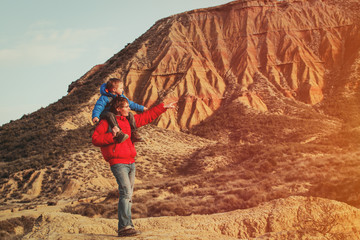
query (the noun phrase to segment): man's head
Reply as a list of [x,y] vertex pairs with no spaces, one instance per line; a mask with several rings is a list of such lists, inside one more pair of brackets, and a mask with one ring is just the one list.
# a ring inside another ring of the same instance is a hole
[[109,79],[106,85],[106,89],[111,93],[117,95],[121,95],[123,93],[124,89],[124,85],[123,80],[116,78],[113,78]]
[[119,114],[126,117],[127,116],[128,116],[130,109],[129,104],[127,99],[123,97],[117,96],[111,101],[110,110],[112,112],[115,114]]

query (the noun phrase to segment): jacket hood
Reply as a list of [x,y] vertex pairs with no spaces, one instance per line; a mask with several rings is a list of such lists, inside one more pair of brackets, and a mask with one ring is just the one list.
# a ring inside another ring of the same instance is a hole
[[113,94],[109,92],[108,91],[106,88],[106,83],[105,83],[101,85],[100,90],[100,94],[103,95],[111,97],[113,97],[113,98],[117,96],[118,95]]

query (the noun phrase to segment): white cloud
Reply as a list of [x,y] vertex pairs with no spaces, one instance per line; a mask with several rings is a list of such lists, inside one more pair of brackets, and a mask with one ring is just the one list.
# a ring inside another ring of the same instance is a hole
[[51,23],[40,23],[30,27],[27,33],[22,34],[17,41],[13,45],[6,48],[0,48],[0,64],[3,66],[7,66],[15,64],[44,65],[72,60],[79,58],[87,51],[91,51],[98,41],[110,34],[111,30],[110,28],[78,29],[67,29],[63,30],[51,29]]
[[64,61],[73,59],[79,56],[84,50],[80,48],[74,47],[67,48],[60,45],[52,44],[42,45],[32,44],[26,45],[18,46],[12,49],[6,49],[0,50],[0,62],[3,66],[5,65],[20,64],[39,65],[43,65],[52,63],[60,61]]

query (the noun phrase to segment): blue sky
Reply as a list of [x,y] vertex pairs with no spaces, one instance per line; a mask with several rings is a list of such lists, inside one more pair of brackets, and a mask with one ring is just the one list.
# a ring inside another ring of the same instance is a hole
[[79,78],[95,65],[103,63],[149,29],[158,20],[182,12],[224,4],[232,0],[183,0],[179,1],[159,0],[95,0],[64,0],[60,1],[40,0],[0,0],[0,81],[1,86],[0,103],[0,125],[20,118],[24,115],[55,102],[67,94],[68,85]]

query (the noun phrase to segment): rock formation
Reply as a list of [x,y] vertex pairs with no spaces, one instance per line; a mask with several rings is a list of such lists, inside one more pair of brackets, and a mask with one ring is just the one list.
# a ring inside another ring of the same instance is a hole
[[251,86],[254,82],[254,74],[261,73],[267,80],[269,85],[273,86],[286,97],[298,100],[313,105],[323,101],[325,90],[331,88],[333,83],[327,80],[327,73],[341,69],[347,64],[353,62],[360,45],[360,35],[357,27],[343,12],[321,0],[307,1],[249,1],[239,0],[221,6],[205,9],[200,9],[172,16],[158,21],[143,35],[104,64],[100,69],[109,73],[102,79],[97,79],[100,83],[113,76],[124,79],[126,86],[126,93],[129,98],[148,106],[166,96],[170,100],[179,101],[179,108],[176,114],[167,113],[158,120],[158,126],[174,129],[188,129],[210,116],[224,103],[222,99],[231,97],[236,98],[244,104],[263,111],[268,110],[261,98],[261,92],[251,92]]

